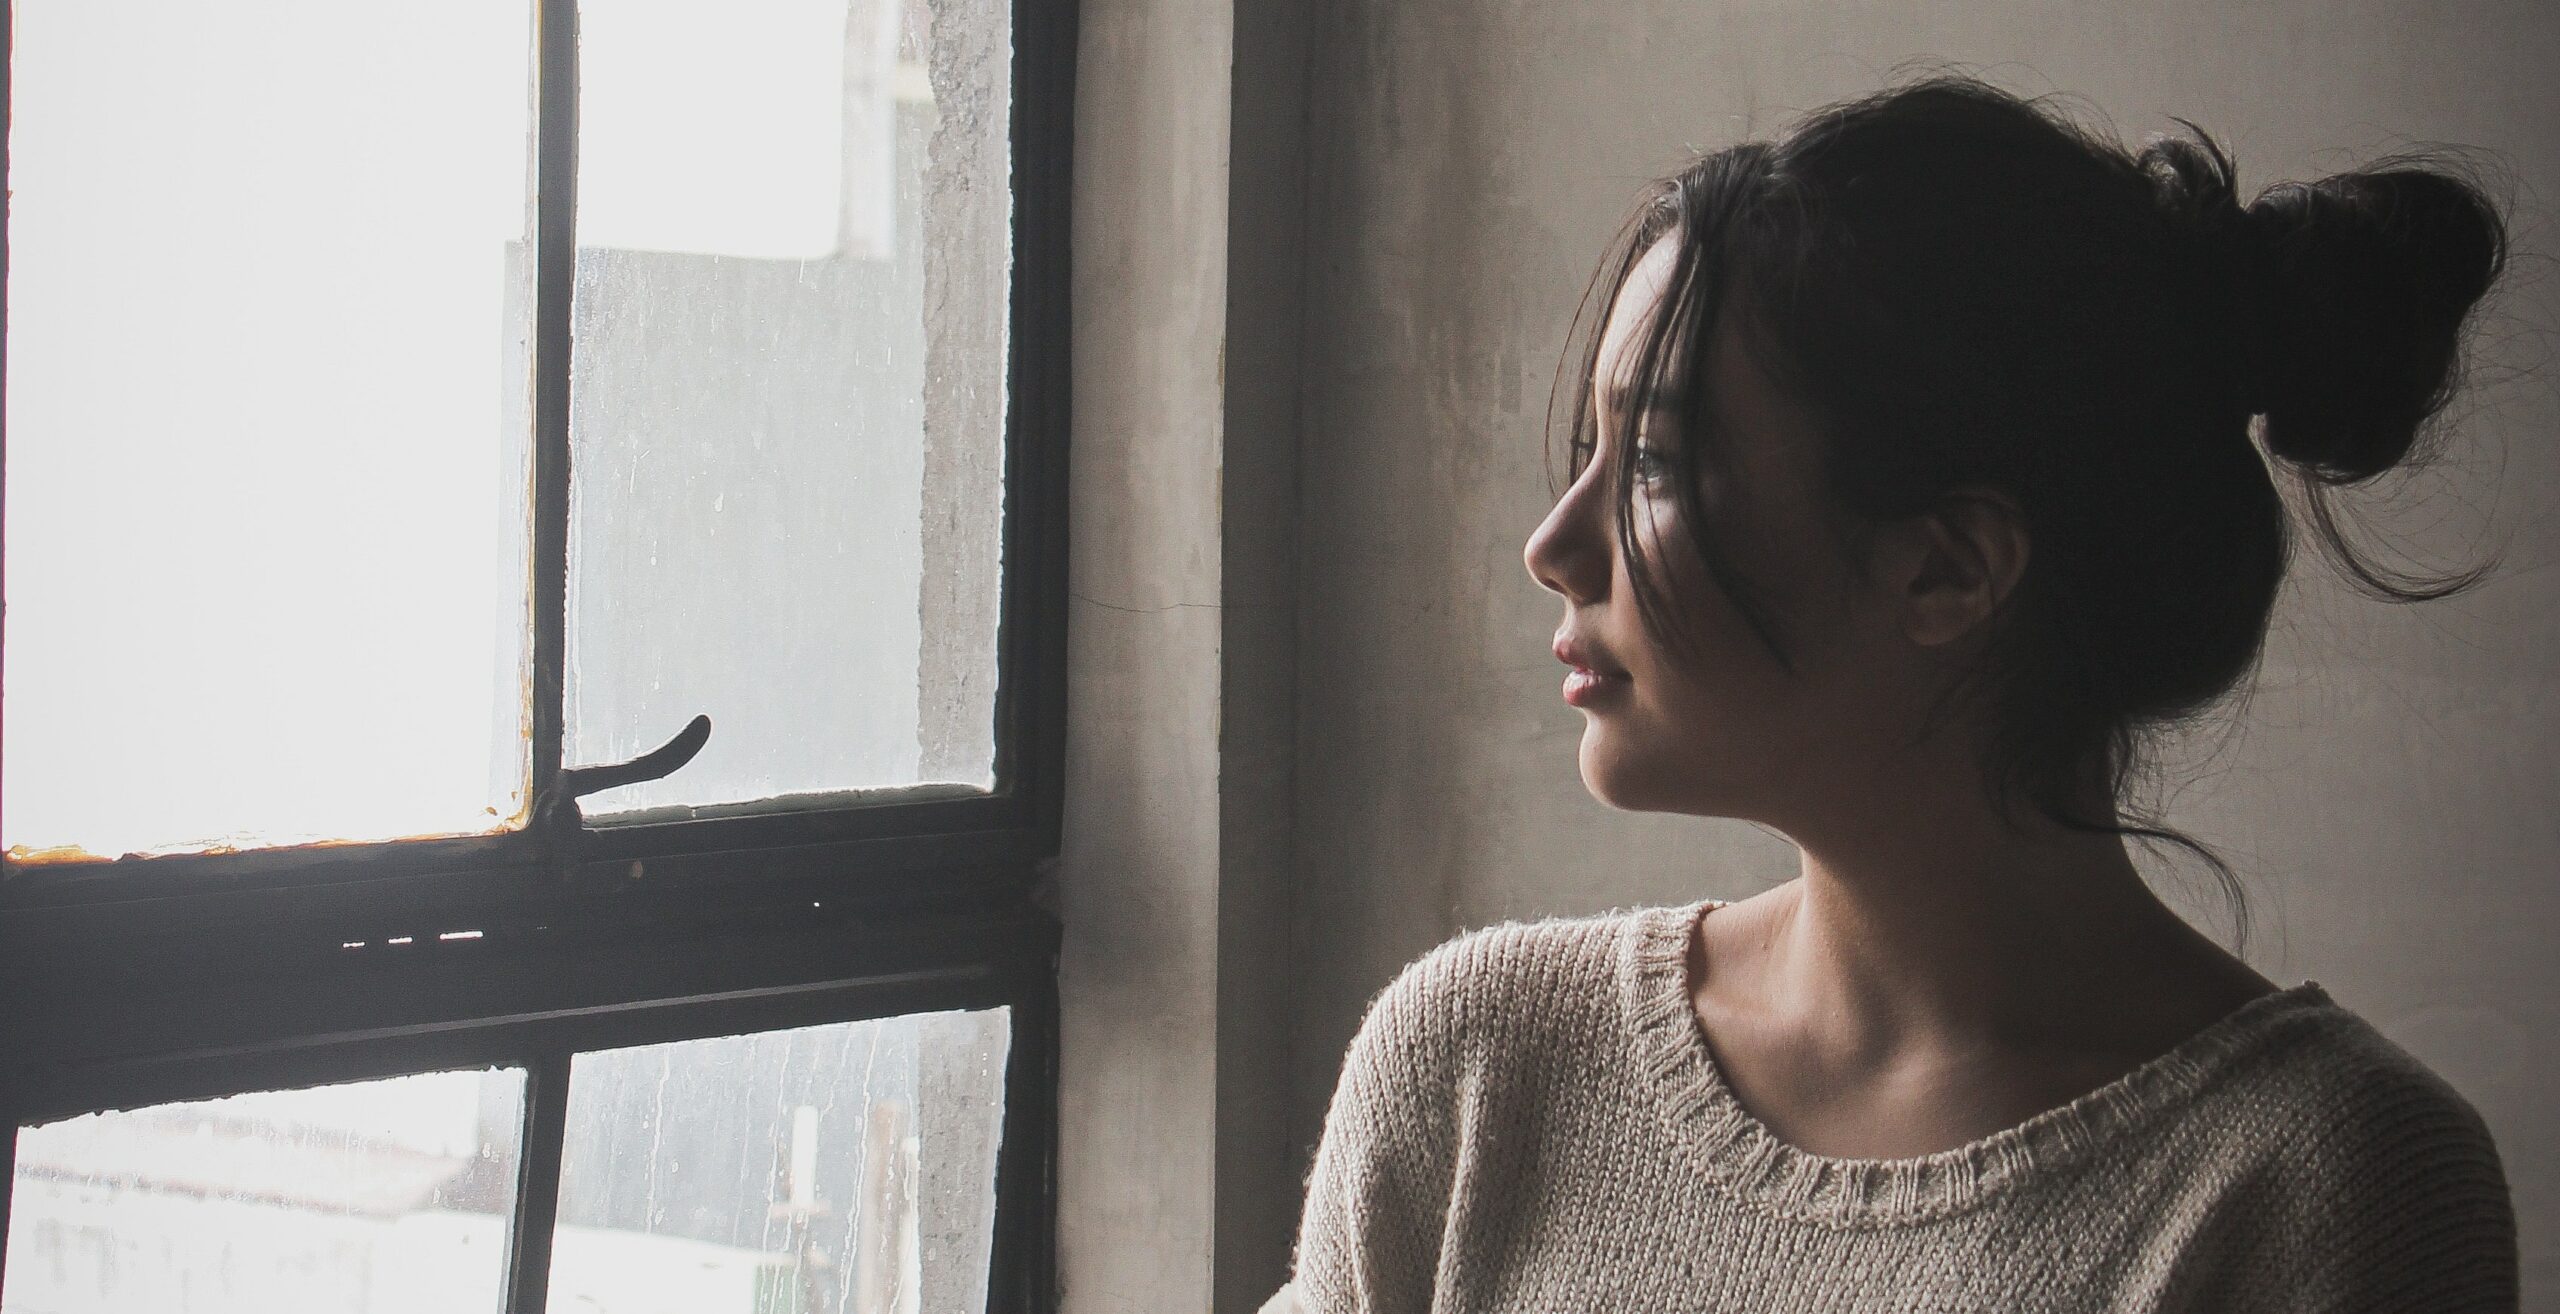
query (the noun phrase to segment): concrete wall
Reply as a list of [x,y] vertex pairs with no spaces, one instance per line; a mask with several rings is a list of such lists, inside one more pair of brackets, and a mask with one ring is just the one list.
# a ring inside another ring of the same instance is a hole
[[1085,0],[1078,83],[1068,796],[1060,887],[1063,920],[1060,1277],[1067,1312],[1254,1311],[1280,1281],[1298,1213],[1298,1169],[1288,1134],[1288,900],[1293,809],[1301,177],[1308,11],[1295,0]]
[[1220,487],[1224,421],[1220,348],[1226,308],[1230,5],[1223,0],[1087,0],[1081,11],[1074,190],[1074,334],[1070,552],[1068,785],[1059,889],[1063,921],[1059,1277],[1068,1314],[1125,1314],[1210,1308],[1218,1084],[1219,752],[1223,578]]
[[[1308,1152],[1360,1008],[1402,963],[1459,929],[1511,917],[1750,893],[1794,874],[1790,847],[1738,823],[1608,812],[1577,781],[1579,714],[1560,703],[1547,642],[1562,605],[1526,577],[1519,552],[1551,498],[1541,464],[1541,413],[1569,314],[1597,253],[1639,183],[1702,148],[1780,127],[1792,112],[1876,87],[1907,57],[1959,59],[2015,89],[2082,93],[2132,137],[2195,118],[2235,148],[2248,186],[2340,167],[2411,137],[2472,143],[2502,153],[2522,175],[2525,242],[2552,253],[2551,205],[2560,195],[2560,9],[2538,0],[2442,6],[2403,0],[2300,0],[2244,6],[2161,0],[1912,5],[1686,0],[1579,6],[1531,0],[1332,0],[1314,19],[1308,114],[1299,555],[1291,1142]],[[2311,561],[2282,605],[2259,694],[2234,737],[2170,813],[2241,866],[2257,902],[2252,961],[2282,984],[2313,977],[2442,1072],[2480,1107],[2500,1138],[2523,1227],[2528,1309],[2560,1309],[2560,966],[2548,943],[2560,920],[2560,839],[2551,798],[2560,752],[2560,524],[2538,509],[2560,485],[2560,367],[2497,381],[2474,394],[2468,446],[2419,510],[2377,522],[2449,562],[2487,533],[2508,551],[2498,579],[2460,601],[2400,609],[2355,599]],[[2489,356],[2508,367],[2548,353],[2560,284],[2524,268]],[[2203,915],[2215,901],[2170,879],[2163,893]]]

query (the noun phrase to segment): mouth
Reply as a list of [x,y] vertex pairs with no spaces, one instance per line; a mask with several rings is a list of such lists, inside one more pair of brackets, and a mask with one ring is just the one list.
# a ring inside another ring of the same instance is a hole
[[1572,668],[1562,684],[1562,696],[1569,705],[1583,707],[1594,705],[1623,691],[1631,683],[1627,673],[1606,663],[1587,647],[1560,634],[1553,643],[1553,650],[1558,659]]

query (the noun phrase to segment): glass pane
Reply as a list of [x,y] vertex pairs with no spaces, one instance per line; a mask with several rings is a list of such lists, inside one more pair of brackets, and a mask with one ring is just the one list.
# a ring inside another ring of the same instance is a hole
[[571,767],[622,761],[660,745],[699,712],[714,721],[709,746],[674,777],[594,796],[591,814],[939,782],[992,787],[1010,238],[1010,4],[998,0],[759,0],[703,25],[697,0],[583,0],[566,751]]
[[335,0],[19,0],[13,7],[6,362],[6,845],[44,859],[496,830],[523,809],[527,511],[529,8],[526,0],[364,6]]
[[573,1064],[549,1306],[592,1314],[963,1314],[984,1309],[1010,1022],[999,1010],[927,1014],[579,1055]]
[[256,1314],[308,1310],[369,1314],[498,1310],[521,1122],[523,1072],[512,1069],[432,1074],[91,1115],[20,1131],[8,1226],[5,1288],[0,1301],[9,1314]]

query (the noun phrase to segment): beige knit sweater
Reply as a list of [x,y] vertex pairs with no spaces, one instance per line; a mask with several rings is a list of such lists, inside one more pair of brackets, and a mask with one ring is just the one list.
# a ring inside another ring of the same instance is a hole
[[1497,927],[1462,936],[1408,967],[1374,1002],[1347,1056],[1312,1169],[1291,1279],[1265,1310],[1328,1314],[1690,1314],[1697,1311],[2511,1311],[2517,1304],[2517,1245],[2508,1189],[2486,1125],[2457,1091],[2310,981],[2254,1000],[2114,1082],[2011,1128],[1949,1151],[1892,1161],[1828,1158],[1790,1148],[1741,1107],[1710,1061],[1688,1001],[1684,951],[1704,904]]

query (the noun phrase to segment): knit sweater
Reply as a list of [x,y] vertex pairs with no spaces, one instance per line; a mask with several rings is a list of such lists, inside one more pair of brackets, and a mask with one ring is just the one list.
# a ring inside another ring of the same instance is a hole
[[1704,903],[1497,927],[1460,936],[1410,966],[1374,1000],[1346,1058],[1311,1171],[1290,1281],[1265,1309],[1313,1314],[1692,1314],[1699,1311],[2514,1311],[2518,1299],[2515,1224],[2501,1165],[2486,1125],[2461,1094],[2311,981],[2256,998],[2118,1079],[2015,1126],[1947,1151],[1901,1159],[1828,1158],[1786,1145],[1740,1105],[1711,1060],[1690,1005],[1685,952]]

